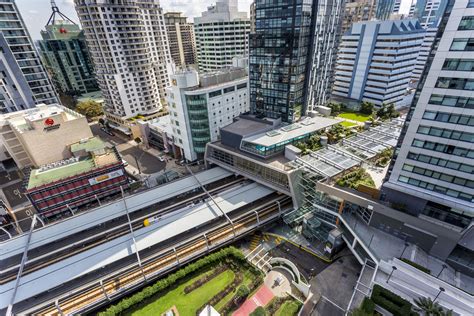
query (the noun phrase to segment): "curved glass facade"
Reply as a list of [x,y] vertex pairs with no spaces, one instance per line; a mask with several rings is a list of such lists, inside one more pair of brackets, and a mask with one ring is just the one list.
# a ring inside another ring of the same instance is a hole
[[186,95],[186,102],[188,113],[189,118],[189,122],[193,146],[194,151],[200,156],[205,152],[206,143],[210,142],[211,138],[210,134],[208,112],[207,107],[206,94],[200,95]]

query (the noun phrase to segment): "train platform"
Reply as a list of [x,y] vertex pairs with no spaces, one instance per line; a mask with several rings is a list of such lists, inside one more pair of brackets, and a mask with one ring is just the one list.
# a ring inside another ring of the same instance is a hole
[[[200,185],[193,176],[189,176],[146,191],[141,192],[107,204],[100,206],[89,211],[45,226],[34,229],[32,233],[29,249],[30,252],[35,248],[54,243],[60,240],[96,226],[100,225],[126,215],[124,204],[125,202],[130,213],[145,208],[162,201],[196,189],[200,189]],[[25,233],[0,242],[0,247],[2,251],[0,254],[0,262],[13,256],[22,254],[29,235]],[[196,174],[196,176],[203,185],[209,184],[232,175],[233,174],[224,169],[217,167]]]
[[[156,222],[148,226],[134,231],[133,236],[129,233],[93,248],[58,262],[48,265],[41,269],[21,277],[14,303],[20,302],[60,286],[70,281],[95,272],[112,263],[127,257],[134,256],[136,250],[143,251],[166,240],[172,240],[178,236],[188,235],[192,237],[196,228],[211,222],[223,216],[222,212],[228,214],[244,206],[260,201],[265,197],[274,193],[274,191],[256,183],[244,183],[244,184],[220,193],[211,201],[205,201],[199,204],[185,207],[168,215],[165,215]],[[15,280],[0,286],[0,309],[6,308],[10,301],[15,285]]]

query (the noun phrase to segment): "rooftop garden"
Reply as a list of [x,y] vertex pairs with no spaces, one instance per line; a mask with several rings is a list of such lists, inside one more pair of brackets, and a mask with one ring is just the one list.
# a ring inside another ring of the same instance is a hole
[[[338,142],[342,139],[351,136],[356,132],[350,127],[346,127],[341,124],[333,125],[333,126],[325,131],[321,131],[311,137],[305,141],[295,144],[295,146],[301,150],[303,155],[307,154],[311,151],[315,151],[320,149],[324,146],[321,145],[321,136],[326,136],[328,140],[328,143],[333,144]],[[349,126],[354,126],[354,124]]]
[[98,315],[116,315],[120,314],[135,315],[162,315],[170,310],[175,315],[193,316],[197,314],[207,305],[211,305],[223,315],[228,315],[242,304],[250,293],[260,286],[263,281],[261,273],[248,263],[241,252],[235,248],[230,247],[221,250],[192,263],[134,294],[103,311]]
[[367,173],[365,169],[361,168],[359,168],[355,170],[344,175],[338,179],[337,178],[336,184],[343,187],[346,187],[358,190],[359,185],[366,185],[364,186],[375,188],[375,184],[372,178],[369,173]]
[[399,116],[399,112],[395,110],[395,106],[392,104],[383,104],[380,108],[376,109],[373,103],[363,101],[357,110],[351,109],[346,107],[343,103],[339,103],[333,102],[328,105],[331,109],[332,115],[341,118],[351,121],[354,121],[353,124],[358,124],[356,122],[361,122],[370,121],[375,122],[379,120],[382,121],[390,120]]

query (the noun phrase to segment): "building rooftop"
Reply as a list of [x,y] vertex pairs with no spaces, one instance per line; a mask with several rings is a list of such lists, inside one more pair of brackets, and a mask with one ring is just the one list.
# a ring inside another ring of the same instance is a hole
[[[70,148],[75,157],[70,158],[43,166],[37,169],[32,169],[30,173],[27,189],[31,189],[40,186],[53,182],[80,174],[88,172],[97,168],[120,162],[120,160],[116,154],[116,152],[110,148],[107,148],[106,144],[100,139],[96,137],[93,137],[88,139],[72,144]],[[78,155],[80,151],[84,151],[85,155]]]
[[83,150],[87,152],[94,152],[98,150],[106,149],[106,145],[100,138],[96,137],[91,137],[91,138],[83,140],[80,141],[71,145],[71,152],[77,152]]
[[169,114],[164,116],[156,118],[146,122],[148,123],[150,128],[153,129],[158,129],[163,131],[169,135],[172,135],[173,131],[172,130],[171,117]]
[[[34,123],[45,120],[49,118],[53,118],[52,124],[59,123],[62,121],[69,121],[84,117],[82,115],[58,104],[52,104],[48,105],[44,104],[39,104],[34,108],[0,115],[0,124],[9,124],[11,125],[21,132],[34,129],[33,124]],[[59,118],[59,122],[56,118]]]
[[295,123],[277,128],[270,131],[264,132],[244,138],[244,141],[267,147],[276,144],[291,140],[319,130],[324,129],[337,124],[343,120],[323,117],[315,117],[313,118],[307,118],[296,123]]
[[48,169],[48,166],[37,169],[31,170],[28,184],[27,189],[29,189],[63,179],[79,174],[87,172],[95,168],[95,164],[93,159],[91,157],[81,160],[74,160],[75,158],[68,159],[63,161],[64,165],[57,167],[52,167]]
[[233,123],[221,128],[221,131],[229,132],[235,134],[242,136],[251,135],[263,131],[271,129],[273,125],[271,121],[262,120],[244,119],[236,119]]

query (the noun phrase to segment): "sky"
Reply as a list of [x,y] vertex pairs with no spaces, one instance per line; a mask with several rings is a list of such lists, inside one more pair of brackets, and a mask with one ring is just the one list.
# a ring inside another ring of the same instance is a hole
[[[51,14],[50,0],[16,0],[16,3],[31,35],[34,40],[41,39],[40,30],[43,29]],[[183,12],[185,16],[190,17],[200,16],[201,12],[206,11],[207,7],[215,3],[215,0],[161,0],[160,3],[164,10],[164,12],[173,11]],[[78,20],[76,12],[74,8],[74,0],[56,0],[56,3],[61,12],[77,23],[78,23]],[[239,10],[249,12],[250,4],[253,0],[238,0],[239,4]]]

